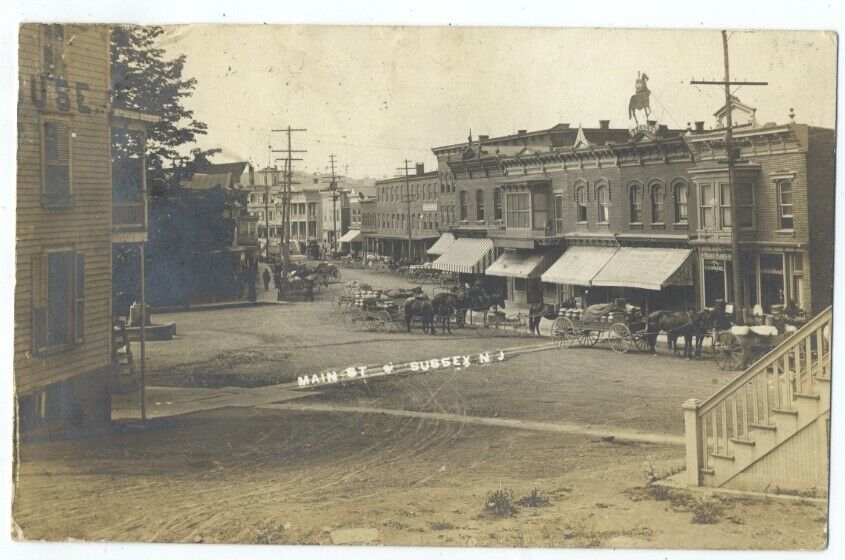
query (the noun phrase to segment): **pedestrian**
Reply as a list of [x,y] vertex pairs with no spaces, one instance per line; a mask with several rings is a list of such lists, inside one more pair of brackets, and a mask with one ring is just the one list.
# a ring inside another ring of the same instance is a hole
[[270,272],[268,268],[265,268],[263,274],[263,281],[265,289],[265,292],[269,291],[269,286],[271,278],[271,276]]

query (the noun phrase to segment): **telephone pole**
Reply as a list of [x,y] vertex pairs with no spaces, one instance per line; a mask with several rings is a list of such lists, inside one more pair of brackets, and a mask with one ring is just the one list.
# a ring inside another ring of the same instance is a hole
[[334,248],[337,248],[337,242],[338,238],[337,231],[337,210],[336,205],[338,197],[337,190],[338,189],[337,180],[344,177],[336,174],[335,166],[336,162],[336,154],[329,154],[330,163],[329,167],[330,175],[323,176],[324,179],[329,179],[329,189],[332,194],[333,244]]
[[409,185],[409,166],[412,162],[405,158],[403,167],[397,168],[397,171],[404,172],[405,184],[405,189],[402,195],[402,201],[406,202],[407,222],[408,254],[408,261],[411,262],[412,258],[412,235],[411,212],[411,205],[412,197]]
[[737,205],[736,200],[735,163],[739,156],[739,150],[733,147],[732,96],[730,90],[731,85],[742,86],[749,86],[768,85],[768,82],[730,81],[728,38],[726,30],[721,30],[724,61],[724,81],[718,81],[691,80],[690,85],[719,85],[724,86],[725,97],[726,119],[725,147],[727,159],[728,173],[728,182],[730,198],[731,242],[732,279],[734,306],[734,319],[740,319],[739,309],[742,304],[740,251],[738,235],[739,231]]
[[276,161],[284,161],[282,204],[282,231],[280,235],[281,249],[281,254],[285,270],[289,268],[290,261],[289,248],[288,244],[289,240],[289,226],[291,186],[300,183],[292,181],[292,167],[294,161],[301,161],[303,158],[293,157],[293,154],[301,153],[305,153],[307,150],[296,150],[292,148],[292,132],[304,132],[308,129],[296,129],[288,126],[283,129],[275,129],[271,132],[286,133],[287,141],[287,148],[282,150],[272,150],[272,152],[286,154],[286,157],[276,158]]

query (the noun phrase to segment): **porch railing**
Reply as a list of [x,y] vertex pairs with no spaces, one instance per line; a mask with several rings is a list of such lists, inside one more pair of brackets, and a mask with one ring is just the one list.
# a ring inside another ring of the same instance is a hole
[[695,485],[700,484],[701,471],[710,469],[712,456],[730,456],[735,444],[750,441],[749,431],[771,429],[770,416],[774,413],[792,413],[796,412],[795,401],[802,396],[815,395],[819,378],[829,379],[831,374],[831,346],[832,308],[829,307],[812,319],[774,349],[705,401],[691,399],[684,403],[687,467],[687,474]]
[[146,208],[144,202],[113,202],[112,209],[112,224],[114,229],[132,229],[130,228],[143,229],[146,227]]

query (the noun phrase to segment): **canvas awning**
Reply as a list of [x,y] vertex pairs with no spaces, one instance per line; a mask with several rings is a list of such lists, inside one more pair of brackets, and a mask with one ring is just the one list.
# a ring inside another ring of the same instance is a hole
[[498,276],[516,278],[526,278],[539,276],[544,259],[544,255],[525,251],[506,251],[490,266],[485,270],[485,274],[493,276]]
[[449,246],[454,243],[455,239],[453,234],[447,232],[442,234],[438,240],[426,251],[427,254],[434,255],[442,255]]
[[690,256],[692,251],[688,249],[652,248],[636,248],[624,247],[619,249],[606,265],[593,279],[593,285],[638,288],[653,290],[660,290],[669,285],[692,285],[692,268]]
[[348,243],[361,241],[363,237],[360,230],[350,230],[339,239],[339,243]]
[[573,246],[566,250],[562,256],[541,276],[542,282],[583,286],[592,286],[593,279],[603,268],[619,249],[615,247],[601,247]]
[[474,274],[482,274],[494,260],[495,249],[492,240],[485,238],[458,238],[447,248],[443,254],[434,261],[433,267],[443,271]]

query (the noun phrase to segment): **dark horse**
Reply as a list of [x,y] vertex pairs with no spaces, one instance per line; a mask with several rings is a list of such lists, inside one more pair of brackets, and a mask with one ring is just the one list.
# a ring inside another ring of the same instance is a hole
[[691,309],[684,312],[655,311],[647,316],[646,326],[648,334],[647,338],[652,354],[655,350],[657,335],[661,332],[666,332],[668,346],[676,355],[679,351],[677,338],[684,337],[684,358],[693,358],[693,339],[695,339],[695,356],[700,358],[702,342],[710,314],[706,311],[695,311]]
[[553,321],[557,318],[561,307],[567,307],[571,306],[572,302],[557,303],[553,305],[541,302],[530,305],[528,323],[530,334],[536,334],[539,338],[540,334],[539,324],[542,318]]
[[436,334],[434,326],[434,308],[431,300],[425,299],[420,299],[408,298],[404,305],[404,315],[406,328],[407,332],[411,332],[411,325],[413,317],[421,317],[423,324],[423,331],[432,335]]
[[466,323],[466,318],[467,312],[486,312],[491,306],[495,305],[504,306],[504,297],[500,294],[488,294],[480,285],[474,285],[468,288],[462,287],[455,287],[448,293],[454,297],[454,308],[457,325],[463,327]]
[[650,113],[650,91],[647,86],[648,77],[646,74],[642,74],[642,76],[637,78],[636,87],[636,93],[631,96],[629,103],[629,119],[634,118],[635,122],[639,124],[636,115],[636,110],[644,110],[646,119],[647,120]]
[[455,294],[448,292],[436,294],[432,300],[433,320],[432,330],[436,331],[437,324],[441,323],[441,332],[451,334],[451,320],[454,315],[456,310],[460,304],[460,300]]

